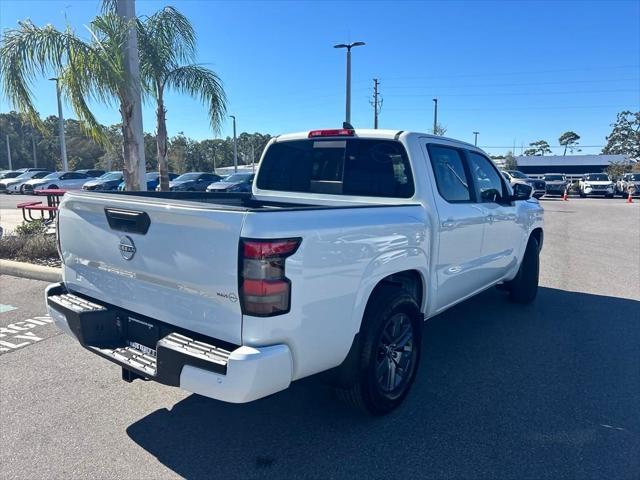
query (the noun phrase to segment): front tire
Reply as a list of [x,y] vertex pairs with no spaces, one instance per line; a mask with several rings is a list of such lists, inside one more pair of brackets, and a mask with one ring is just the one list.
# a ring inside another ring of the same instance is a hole
[[580,198],[586,198],[587,196],[585,193],[581,192],[580,193]]
[[511,281],[507,283],[511,301],[523,304],[530,304],[536,297],[538,289],[539,275],[539,244],[536,238],[531,237],[528,242],[522,262],[515,278]]
[[337,388],[336,392],[339,398],[346,403],[373,415],[383,415],[389,413],[400,405],[408,393],[415,379],[421,352],[422,328],[422,318],[419,307],[413,297],[403,289],[393,286],[382,286],[377,289],[366,309],[360,333],[362,340],[356,377],[351,386],[344,388]]

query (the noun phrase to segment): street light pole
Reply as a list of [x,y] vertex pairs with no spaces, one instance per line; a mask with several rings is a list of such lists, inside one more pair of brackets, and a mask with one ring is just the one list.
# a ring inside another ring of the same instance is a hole
[[10,145],[9,136],[10,135],[6,134],[6,144],[8,160],[8,164],[9,170],[13,170],[12,165],[11,150]]
[[475,138],[474,139],[474,146],[477,146],[477,140],[479,132],[475,131],[473,133]]
[[437,133],[437,124],[438,104],[438,100],[437,98],[433,98],[434,106],[434,111],[433,130],[433,134],[436,135]]
[[346,101],[345,118],[345,122],[351,124],[351,48],[359,46],[363,46],[366,44],[363,42],[354,42],[349,44],[342,44],[334,45],[334,48],[347,48],[346,65]]
[[64,129],[64,122],[61,99],[59,84],[59,78],[56,77],[48,79],[56,82],[56,89],[57,99],[58,113],[59,135],[60,147],[61,151],[62,169],[64,171],[68,171],[68,167],[66,147]]
[[233,114],[229,116],[233,119],[233,145],[234,167],[234,173],[237,173],[238,163],[237,145],[236,130],[236,118]]

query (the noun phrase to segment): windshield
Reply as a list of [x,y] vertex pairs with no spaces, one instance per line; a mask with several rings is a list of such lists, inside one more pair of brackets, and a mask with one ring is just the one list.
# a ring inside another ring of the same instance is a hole
[[585,176],[585,179],[591,181],[609,181],[609,177],[605,174],[590,174]]
[[231,182],[229,183],[248,181],[251,176],[251,174],[235,174],[231,175],[223,180],[226,182]]
[[561,175],[545,175],[544,178],[545,181],[563,181],[564,179],[565,178]]
[[181,175],[174,180],[177,181],[186,181],[197,180],[198,178],[201,174],[199,173],[186,173],[182,175]]
[[508,171],[508,172],[512,177],[520,179],[528,179],[528,176],[523,173],[519,171]]
[[33,178],[35,177],[34,172],[26,172],[14,178],[19,179],[26,179]]
[[44,179],[55,179],[59,177],[63,172],[53,172],[44,177]]
[[99,176],[100,180],[109,181],[117,180],[121,180],[123,178],[123,174],[120,172],[107,172],[100,177]]
[[146,174],[146,177],[147,181],[151,181],[156,180],[159,176],[160,175],[156,172],[150,172]]

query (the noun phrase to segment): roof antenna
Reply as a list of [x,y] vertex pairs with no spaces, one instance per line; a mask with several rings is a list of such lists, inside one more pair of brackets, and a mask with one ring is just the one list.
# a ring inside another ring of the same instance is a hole
[[349,123],[345,121],[344,123],[343,121],[343,129],[346,129],[355,130],[353,126]]

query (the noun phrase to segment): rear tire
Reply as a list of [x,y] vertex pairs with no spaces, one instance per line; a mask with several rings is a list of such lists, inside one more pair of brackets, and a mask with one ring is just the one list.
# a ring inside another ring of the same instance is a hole
[[580,192],[580,198],[585,198],[588,196],[582,192]]
[[526,304],[533,302],[537,295],[539,276],[539,245],[536,238],[531,237],[528,242],[522,262],[515,278],[507,284],[510,294],[510,300],[517,303]]
[[58,186],[54,184],[55,185],[50,185],[46,188],[51,189],[58,189]]
[[421,353],[422,327],[422,318],[419,307],[413,297],[407,292],[399,287],[391,286],[382,286],[375,290],[372,298],[366,309],[360,333],[362,341],[359,356],[357,372],[351,386],[336,389],[337,396],[344,402],[373,415],[383,415],[389,413],[400,405],[408,393],[415,379]]

